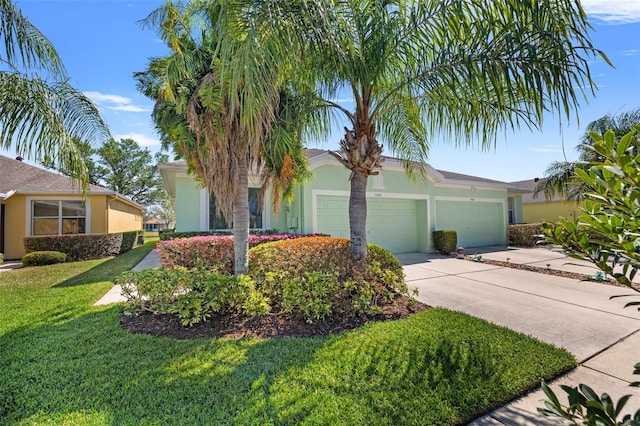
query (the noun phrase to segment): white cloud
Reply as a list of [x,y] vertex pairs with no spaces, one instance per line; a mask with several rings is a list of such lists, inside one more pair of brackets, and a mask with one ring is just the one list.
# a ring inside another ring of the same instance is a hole
[[635,56],[640,55],[640,49],[630,49],[632,50],[627,50],[622,53],[625,56]]
[[142,147],[154,146],[158,146],[161,144],[159,140],[140,133],[130,133],[126,134],[122,134],[114,135],[115,140],[126,139],[131,139],[138,143]]
[[106,103],[123,104],[129,104],[131,101],[131,99],[122,96],[109,94],[105,94],[98,92],[92,91],[88,91],[83,93],[93,101],[98,104]]
[[112,110],[130,112],[146,112],[150,111],[150,109],[132,104],[132,99],[122,96],[113,94],[106,94],[94,91],[87,91],[83,93],[96,104],[101,107]]
[[543,153],[558,153],[563,152],[562,147],[557,145],[543,145],[545,146],[541,147],[528,148],[528,150],[532,152]]
[[119,111],[132,112],[150,112],[151,110],[139,106],[128,104],[129,105],[108,106],[107,109]]
[[589,18],[593,18],[599,21],[611,24],[620,24],[640,22],[640,0],[582,0],[581,3]]

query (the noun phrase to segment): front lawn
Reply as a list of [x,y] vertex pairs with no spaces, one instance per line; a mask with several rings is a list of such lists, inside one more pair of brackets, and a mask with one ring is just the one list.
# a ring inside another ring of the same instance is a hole
[[208,424],[374,424],[457,424],[477,416],[575,365],[575,360],[569,353],[475,318],[442,309],[432,309],[400,321],[370,324],[353,331],[321,338],[255,339],[230,340],[220,339],[177,340],[130,334],[119,326],[121,306],[91,306],[109,288],[115,275],[134,266],[151,248],[150,243],[115,258],[21,269],[0,274],[0,424],[156,424],[161,425]]

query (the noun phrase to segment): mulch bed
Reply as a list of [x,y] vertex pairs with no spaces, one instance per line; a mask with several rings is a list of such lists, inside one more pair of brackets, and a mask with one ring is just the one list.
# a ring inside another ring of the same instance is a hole
[[[560,270],[548,268],[543,268],[530,265],[499,261],[483,258],[482,263],[499,266],[506,267],[534,272],[561,277],[568,278],[600,284],[604,284],[627,287],[610,276],[610,281],[596,281],[588,279],[588,275],[595,275],[593,274],[584,274]],[[640,284],[633,283],[633,288],[640,291]],[[468,255],[464,260],[473,261],[474,257]]]
[[289,315],[268,315],[257,318],[251,318],[237,314],[219,315],[212,317],[209,321],[189,327],[182,327],[176,315],[156,315],[150,312],[143,312],[138,315],[128,315],[122,314],[121,321],[123,328],[133,333],[147,334],[159,337],[169,337],[177,339],[215,338],[233,338],[237,339],[245,337],[270,338],[327,336],[327,335],[357,328],[368,322],[377,321],[389,321],[403,318],[425,310],[430,306],[416,300],[409,304],[407,297],[397,295],[393,303],[384,306],[382,314],[371,317],[358,317],[336,316],[327,319],[309,324],[299,318]]

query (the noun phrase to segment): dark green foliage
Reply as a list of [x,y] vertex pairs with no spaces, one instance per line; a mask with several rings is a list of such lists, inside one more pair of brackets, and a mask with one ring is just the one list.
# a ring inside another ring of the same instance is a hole
[[521,247],[534,247],[541,239],[542,231],[541,229],[542,223],[533,223],[531,224],[521,224],[509,225],[508,230],[508,240],[511,245]]
[[131,250],[135,244],[138,234],[142,231],[128,231],[122,233],[122,241],[120,249],[119,254],[124,253]]
[[457,232],[454,230],[438,230],[433,232],[434,247],[438,253],[444,255],[448,255],[456,250],[457,246]]
[[[128,300],[130,312],[146,310],[156,313],[176,313],[185,326],[208,320],[212,314],[231,310],[253,316],[270,312],[293,314],[309,322],[320,320],[332,315],[350,315],[375,314],[379,312],[381,304],[389,303],[397,293],[408,294],[401,264],[388,250],[369,244],[368,268],[364,273],[359,273],[349,255],[349,240],[326,237],[305,237],[294,239],[289,239],[258,245],[250,250],[251,263],[250,276],[230,277],[231,270],[221,273],[225,268],[210,269],[216,259],[210,258],[199,267],[190,269],[182,268],[152,270],[123,274],[118,279]],[[218,250],[225,251],[225,246],[217,246]],[[212,237],[197,237],[206,240]],[[221,241],[230,240],[224,236]]]
[[58,235],[34,236],[24,238],[24,243],[25,249],[28,253],[36,251],[58,251],[66,254],[68,261],[95,259],[113,256],[126,252],[132,249],[139,231],[129,231],[131,232],[100,234],[80,234]]
[[[589,386],[581,384],[576,387],[561,385],[560,387],[568,396],[568,405],[563,405],[550,387],[543,382],[542,387],[545,394],[549,399],[545,402],[545,408],[537,408],[538,412],[544,416],[561,417],[575,422],[579,420],[585,425],[640,426],[640,408],[633,414],[627,414],[622,417],[623,410],[632,395],[625,395],[615,403],[608,394],[604,393],[600,396]],[[637,374],[640,364],[636,364],[636,370],[633,374]]]
[[22,261],[23,266],[35,266],[50,265],[60,263],[64,263],[67,257],[66,254],[58,251],[35,251],[27,254],[23,256]]
[[183,326],[189,326],[208,320],[212,314],[234,311],[252,316],[268,313],[267,302],[256,293],[253,281],[248,277],[216,274],[204,269],[187,270],[183,268],[173,269],[150,269],[139,272],[126,272],[117,277],[116,282],[121,285],[128,304],[127,309],[130,314],[145,310],[158,314],[177,314]]
[[[570,256],[592,262],[601,270],[637,292],[632,282],[640,266],[640,180],[640,125],[634,124],[631,131],[618,138],[612,130],[601,135],[592,132],[593,145],[588,147],[596,159],[584,168],[575,170],[576,179],[585,190],[586,199],[584,203],[583,214],[572,221],[562,218],[557,224],[543,223],[543,230],[549,242],[562,245]],[[577,387],[561,386],[568,398],[568,406],[563,406],[553,391],[543,383],[543,389],[549,400],[545,401],[545,408],[537,409],[542,415],[563,417],[574,422],[581,421],[590,425],[640,425],[640,410],[619,420],[623,408],[630,396],[624,396],[615,404],[606,392],[599,396],[587,385],[581,384]],[[625,306],[640,307],[640,301],[630,301]],[[640,363],[635,366],[634,374],[640,374]],[[638,387],[638,381],[630,385]]]

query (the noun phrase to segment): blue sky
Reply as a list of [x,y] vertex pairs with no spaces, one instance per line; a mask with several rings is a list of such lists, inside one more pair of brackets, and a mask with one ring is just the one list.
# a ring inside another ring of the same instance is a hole
[[[17,0],[16,4],[21,8],[25,16],[51,40],[62,58],[74,87],[86,93],[100,107],[102,115],[115,138],[131,138],[154,151],[159,150],[159,141],[150,118],[152,103],[137,92],[132,73],[144,70],[150,57],[164,55],[168,50],[151,30],[142,29],[138,22],[164,2],[157,0]],[[578,109],[580,123],[573,118],[561,127],[552,115],[546,118],[541,132],[532,132],[525,128],[515,132],[508,131],[499,137],[494,150],[482,151],[476,146],[460,147],[448,141],[433,141],[430,162],[435,168],[505,181],[524,180],[544,175],[544,170],[553,160],[576,159],[576,153],[574,148],[588,123],[604,115],[628,111],[640,106],[640,0],[582,0],[594,29],[591,35],[594,45],[605,52],[616,68],[611,68],[600,59],[591,64],[592,75],[600,90]],[[324,143],[312,143],[309,147],[328,149],[337,149],[341,133],[337,132]],[[12,152],[0,152],[6,155],[15,156]]]

